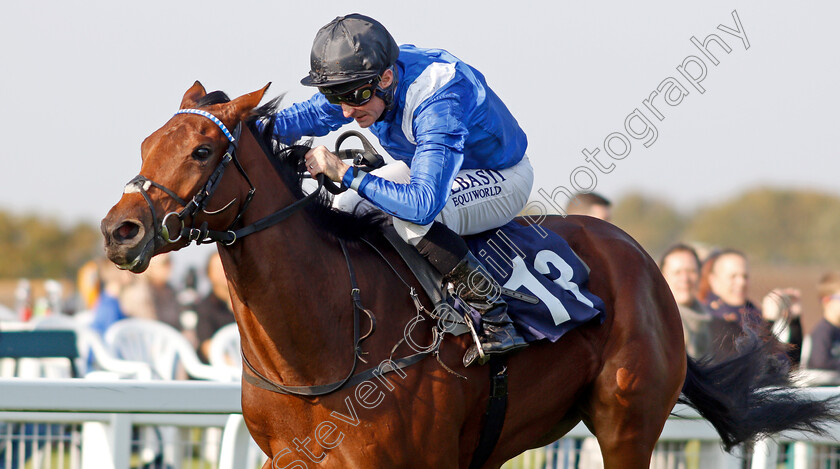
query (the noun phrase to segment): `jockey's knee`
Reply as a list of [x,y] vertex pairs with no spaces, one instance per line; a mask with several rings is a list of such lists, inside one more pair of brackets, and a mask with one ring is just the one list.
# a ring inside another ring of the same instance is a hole
[[420,225],[396,218],[393,218],[393,225],[397,233],[403,240],[412,245],[415,246],[419,243],[432,227],[432,224],[424,225]]

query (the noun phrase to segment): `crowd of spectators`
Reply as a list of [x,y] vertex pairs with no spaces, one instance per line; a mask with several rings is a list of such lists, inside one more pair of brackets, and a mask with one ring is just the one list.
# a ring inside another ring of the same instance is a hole
[[[76,294],[61,308],[44,312],[35,312],[34,317],[50,314],[87,315],[89,326],[103,337],[112,325],[125,318],[140,318],[160,321],[178,330],[194,348],[198,356],[204,363],[208,363],[210,340],[216,331],[226,325],[234,322],[227,282],[218,251],[212,251],[207,258],[203,275],[209,285],[206,293],[199,291],[198,281],[201,274],[191,267],[180,281],[172,276],[172,256],[167,253],[153,257],[147,270],[138,275],[118,268],[105,258],[91,260],[81,267],[77,277]],[[33,302],[30,298],[19,302],[16,313],[20,320],[27,321],[34,318],[30,308]],[[27,287],[27,295],[31,296],[28,281],[22,281],[21,285]]]
[[[774,288],[763,296],[760,302],[752,302],[750,287],[750,267],[747,254],[735,247],[709,248],[688,243],[677,243],[668,248],[659,260],[659,266],[680,311],[687,354],[696,359],[707,357],[725,357],[737,349],[739,337],[748,329],[781,342],[792,367],[827,370],[840,374],[840,272],[829,272],[821,279],[818,289],[824,317],[807,338],[803,336],[801,294],[798,289],[787,287]],[[610,221],[612,204],[606,197],[596,193],[580,193],[571,198],[566,208],[568,214],[592,216]]]
[[711,355],[725,356],[736,351],[738,339],[748,328],[759,334],[772,334],[778,340],[786,344],[787,355],[793,366],[799,366],[803,341],[801,321],[801,308],[798,290],[790,288],[773,289],[764,296],[761,309],[749,298],[750,275],[748,259],[743,252],[730,248],[713,251],[701,260],[695,249],[685,244],[677,244],[666,251],[660,262],[660,267],[679,307],[683,325],[687,353],[695,359]]

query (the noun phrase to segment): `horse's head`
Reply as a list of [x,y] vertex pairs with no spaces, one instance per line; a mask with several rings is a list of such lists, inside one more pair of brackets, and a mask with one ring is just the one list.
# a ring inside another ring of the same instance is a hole
[[106,256],[120,268],[140,273],[146,269],[152,256],[158,253],[181,248],[189,243],[189,239],[181,239],[183,226],[199,226],[206,221],[210,229],[224,229],[235,222],[237,215],[248,197],[246,184],[245,194],[231,184],[219,184],[228,165],[235,156],[238,129],[262,98],[268,86],[230,101],[221,93],[207,93],[201,83],[197,82],[184,95],[179,111],[162,127],[145,139],[141,146],[142,165],[138,176],[128,183],[121,198],[102,221],[101,228],[104,238]]

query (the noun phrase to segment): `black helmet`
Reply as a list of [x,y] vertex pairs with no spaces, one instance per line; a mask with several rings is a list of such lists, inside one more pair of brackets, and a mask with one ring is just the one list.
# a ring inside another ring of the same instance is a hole
[[313,42],[310,59],[311,67],[310,74],[301,80],[301,85],[325,87],[366,79],[380,74],[396,62],[399,52],[398,44],[384,26],[372,18],[358,14],[351,14],[343,17],[338,17],[319,30]]

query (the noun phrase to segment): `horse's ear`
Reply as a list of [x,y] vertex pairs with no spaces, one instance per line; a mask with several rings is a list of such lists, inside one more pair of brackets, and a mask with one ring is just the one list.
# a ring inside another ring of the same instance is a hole
[[264,95],[271,84],[270,82],[261,89],[244,95],[234,99],[231,103],[233,111],[241,122],[245,120],[250,114],[252,110],[258,106]]
[[186,92],[183,97],[181,102],[180,109],[183,109],[195,107],[198,100],[206,95],[206,91],[202,84],[198,81],[195,82]]

